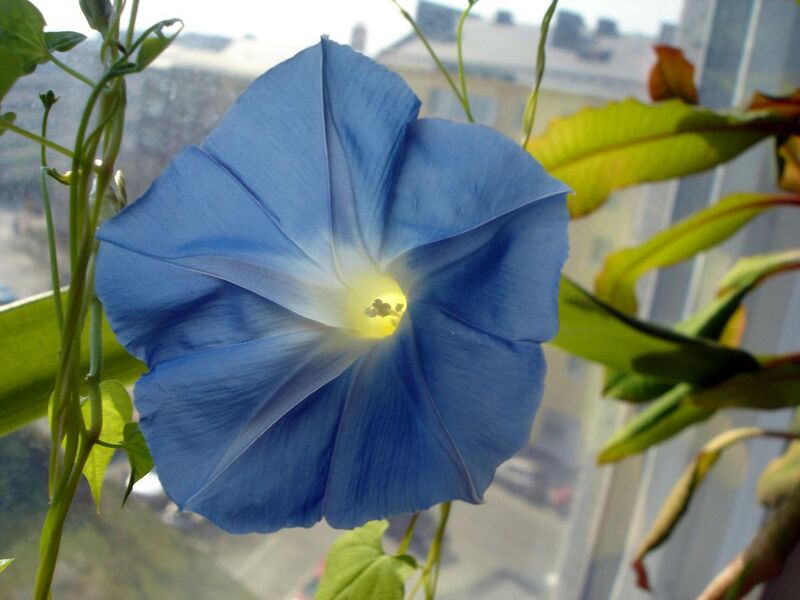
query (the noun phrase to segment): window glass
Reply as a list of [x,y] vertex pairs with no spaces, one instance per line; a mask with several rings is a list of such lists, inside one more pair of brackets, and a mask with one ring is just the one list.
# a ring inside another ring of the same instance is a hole
[[[620,424],[623,411],[618,404],[600,400],[603,374],[598,368],[548,347],[548,373],[544,398],[528,445],[500,468],[483,506],[455,505],[448,530],[438,596],[443,600],[505,600],[553,598],[629,598],[633,588],[624,559],[629,539],[639,539],[628,527],[646,470],[641,462],[615,472],[594,465],[596,450]],[[383,65],[398,72],[422,99],[424,116],[463,120],[462,108],[416,36],[389,1],[270,3],[229,2],[221,13],[219,5],[175,0],[160,3],[144,0],[142,23],[170,16],[183,16],[188,27],[147,73],[129,79],[128,117],[122,157],[130,198],[139,197],[182,146],[200,142],[254,77],[326,33],[343,42],[351,41]],[[207,598],[288,600],[313,597],[325,553],[337,533],[325,524],[268,535],[229,536],[198,516],[178,512],[152,475],[141,481],[124,510],[119,507],[128,469],[122,456],[109,468],[101,515],[96,514],[87,488],[80,491],[67,527],[54,594],[60,600],[92,598],[202,600]],[[649,47],[662,42],[681,44],[702,73],[703,92],[714,107],[732,104],[743,59],[754,69],[745,89],[748,93],[792,62],[760,44],[748,59],[742,55],[751,2],[734,2],[723,12],[711,1],[684,3],[617,0],[563,0],[553,24],[534,131],[542,132],[550,120],[627,96],[645,99],[647,74],[654,57]],[[521,116],[534,79],[536,47],[543,2],[485,0],[465,24],[464,52],[472,106],[476,119],[519,141]],[[598,213],[570,225],[571,252],[566,272],[588,287],[606,254],[707,203],[713,191],[760,185],[759,174],[770,159],[762,150],[726,180],[714,183],[714,174],[699,176],[676,186],[669,184],[622,191]],[[0,304],[49,289],[45,226],[39,195],[38,148],[8,133],[0,141]],[[47,433],[43,423],[0,439],[0,537],[3,552],[18,559],[2,576],[2,598],[30,598],[39,532],[46,505]],[[689,302],[711,297],[716,279],[739,252],[766,249],[773,238],[786,243],[792,225],[776,215],[753,234],[709,256],[702,272],[689,265],[671,270],[655,284],[647,281],[654,316],[673,323]],[[50,136],[68,145],[85,92],[84,86],[51,65],[42,65],[33,76],[22,79],[2,105],[30,130],[39,129],[39,92],[51,88],[62,98],[52,116]],[[415,15],[446,67],[456,66],[455,25],[463,2],[407,2],[403,6]],[[689,571],[692,583],[669,589],[679,599],[723,558],[694,563],[690,553],[668,555],[661,582]],[[85,30],[77,5],[68,11],[52,0],[37,2],[53,28]],[[759,32],[776,26],[775,52],[800,28],[769,7]],[[98,40],[92,37],[64,58],[78,69],[92,74]],[[66,249],[66,190],[51,181],[60,251]],[[436,525],[435,513],[422,515],[411,551],[422,557]],[[763,305],[753,314],[787,346],[790,334],[778,331],[785,307],[770,311]],[[640,512],[646,523],[665,490],[656,481]],[[679,472],[692,448],[669,460],[664,480]],[[398,542],[408,517],[400,516],[391,521],[390,541]],[[716,536],[715,543],[734,549],[738,540]],[[741,507],[739,515],[757,522],[757,512]],[[51,166],[66,170],[67,164],[54,154]],[[765,352],[772,350],[770,340],[758,340]],[[719,485],[719,495],[733,486]]]

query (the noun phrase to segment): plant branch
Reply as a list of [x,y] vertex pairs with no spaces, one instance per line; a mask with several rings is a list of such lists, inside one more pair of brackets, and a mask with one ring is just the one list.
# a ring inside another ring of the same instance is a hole
[[[55,230],[47,181],[47,172],[48,168],[46,154],[47,147],[40,143],[40,184],[47,231],[51,282],[57,323],[60,334],[63,330],[63,309],[60,290],[61,289],[58,263]],[[49,114],[53,104],[47,104],[44,111],[41,130],[41,138],[46,140]]]
[[411,542],[418,518],[420,513],[417,512],[413,514],[408,524],[397,550],[396,554],[401,555],[407,552]]
[[461,102],[467,118],[470,122],[474,122],[468,94],[464,66],[462,48],[463,30],[464,24],[472,8],[476,5],[479,0],[470,0],[467,8],[462,12],[458,22],[456,37],[457,51],[458,73],[461,95]]
[[65,147],[59,144],[27,130],[15,125],[8,120],[0,119],[0,130],[7,130],[15,133],[23,137],[33,141],[40,145],[43,145],[69,158],[73,158],[73,153]]
[[408,21],[423,44],[431,57],[434,61],[462,106],[466,109],[465,101],[460,92],[455,82],[448,71],[439,58],[427,38],[411,15],[399,4],[398,0],[391,0],[397,7],[404,18]]
[[52,53],[47,53],[51,62],[73,77],[81,81],[92,88],[98,85],[93,80],[79,72],[60,60]]
[[547,10],[544,15],[540,29],[540,33],[537,51],[536,77],[534,86],[527,102],[523,118],[523,130],[524,136],[522,146],[524,149],[529,142],[533,129],[538,102],[538,96],[545,69],[546,59],[546,43],[548,35],[550,23],[557,7],[558,0],[552,0]]

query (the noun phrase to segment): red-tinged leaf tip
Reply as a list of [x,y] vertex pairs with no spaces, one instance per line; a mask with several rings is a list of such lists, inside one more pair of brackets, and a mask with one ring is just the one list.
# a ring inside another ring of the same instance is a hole
[[698,95],[694,80],[694,67],[684,56],[680,49],[665,45],[657,45],[653,47],[657,56],[657,60],[650,73],[648,85],[649,92],[653,101],[658,101],[678,98],[689,104],[698,104]]
[[773,96],[759,91],[755,92],[747,109],[750,111],[767,111],[787,117],[795,117],[800,116],[800,87],[792,93],[784,96]]
[[649,592],[652,591],[644,562],[642,558],[638,558],[631,564],[636,574],[636,585],[641,589]]

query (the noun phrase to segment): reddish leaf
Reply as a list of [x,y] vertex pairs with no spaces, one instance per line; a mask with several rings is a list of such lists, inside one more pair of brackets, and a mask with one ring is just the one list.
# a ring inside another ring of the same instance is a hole
[[748,108],[749,111],[759,111],[764,110],[789,117],[800,116],[800,87],[791,94],[784,96],[772,96],[762,92],[755,92]]
[[680,49],[665,45],[655,45],[654,49],[657,55],[657,61],[651,70],[648,85],[650,95],[653,101],[667,100],[673,98],[678,98],[689,104],[698,104],[698,95],[694,80],[694,67],[684,56]]

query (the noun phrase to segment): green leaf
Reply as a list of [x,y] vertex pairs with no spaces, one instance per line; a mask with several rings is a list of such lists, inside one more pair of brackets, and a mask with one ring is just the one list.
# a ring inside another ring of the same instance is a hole
[[[17,429],[46,414],[49,396],[53,387],[58,366],[59,335],[51,292],[0,307],[0,410],[0,436]],[[143,364],[128,354],[118,343],[108,324],[104,321],[103,335],[104,376],[125,383],[133,382],[145,369]],[[88,368],[88,343],[82,343],[84,350],[83,361],[84,369]]]
[[[100,441],[111,444],[123,444],[123,432],[125,425],[131,421],[133,410],[131,399],[125,387],[117,381],[110,380],[100,383],[102,406],[103,422]],[[101,494],[105,472],[117,449],[99,445],[95,445],[92,449],[83,470],[83,474],[88,483],[99,514],[101,504]],[[91,406],[87,400],[82,406],[84,421],[88,427],[90,423]]]
[[[143,41],[136,57],[136,62],[137,70],[140,71],[144,69],[156,59],[172,42],[179,33],[183,26],[182,22],[177,19],[169,19],[158,23],[155,29],[153,37],[149,37]],[[180,28],[171,35],[165,35],[163,31],[166,28],[171,27],[180,22]]]
[[10,566],[10,564],[16,559],[12,558],[7,558],[9,559],[0,559],[0,573],[1,573]]
[[784,453],[770,462],[760,476],[757,487],[757,495],[760,502],[770,508],[776,508],[794,490],[800,487],[800,442],[795,441],[790,444]]
[[109,75],[119,76],[139,72],[136,63],[122,61],[118,61],[117,63],[113,64],[109,71]]
[[618,311],[602,302],[567,278],[562,276],[559,298],[560,330],[552,343],[568,352],[625,372],[635,372],[654,377],[663,382],[708,384],[715,383],[741,371],[756,370],[759,364],[751,355],[740,350],[728,348],[707,340],[689,336],[642,321]]
[[797,406],[800,402],[800,363],[789,362],[766,368],[753,373],[743,373],[732,377],[715,386],[694,391],[686,400],[704,408],[715,409],[726,407],[747,408],[762,410],[771,410]]
[[36,66],[48,60],[48,53],[44,35],[45,20],[35,6],[26,0],[0,0],[0,50],[5,50],[16,55],[21,62],[23,74],[29,74],[35,70]]
[[315,600],[402,600],[404,592],[404,582],[414,573],[416,566],[414,558],[408,555],[397,556],[385,554],[382,545],[382,538],[388,526],[387,521],[374,521],[340,536],[333,544],[326,560],[326,565]]
[[800,248],[781,252],[751,256],[740,259],[722,280],[722,292],[734,289],[750,288],[761,283],[765,278],[782,273],[800,269]]
[[742,193],[729,196],[712,206],[696,213],[673,226],[657,234],[642,244],[615,252],[609,255],[595,282],[595,291],[598,298],[626,313],[635,314],[637,309],[635,286],[640,277],[652,270],[670,266],[687,259],[727,239],[752,219],[771,207],[790,206],[800,207],[800,195]]
[[142,70],[154,61],[169,44],[169,42],[162,38],[155,37],[153,38],[149,38],[143,42],[137,56],[136,62],[138,70]]
[[77,32],[67,31],[61,31],[57,32],[44,32],[46,46],[50,51],[67,52],[85,40],[86,36]]
[[86,19],[91,28],[103,34],[107,31],[110,21],[112,13],[112,8],[110,0],[80,0],[79,4]]
[[749,147],[773,133],[770,126],[791,123],[785,116],[764,113],[740,115],[722,114],[700,107],[687,105],[679,100],[671,100],[651,105],[630,99],[597,108],[588,108],[569,116],[552,121],[544,134],[530,141],[526,148],[554,176],[568,184],[575,192],[567,199],[572,216],[586,215],[602,205],[613,191],[641,183],[664,180],[703,171],[730,160]]
[[[22,62],[16,54],[6,49],[0,47],[0,102],[2,100],[15,83],[17,79],[23,75]],[[4,131],[0,123],[0,136]]]
[[758,428],[741,428],[727,431],[715,437],[702,448],[685,470],[671,491],[644,540],[636,552],[634,558],[634,566],[639,576],[639,586],[645,589],[649,589],[643,561],[646,555],[661,545],[669,538],[675,527],[687,510],[696,490],[719,459],[723,450],[736,443],[755,437],[776,437],[784,439],[791,433],[769,431]]
[[690,425],[706,420],[713,414],[714,410],[701,408],[684,400],[693,387],[684,383],[676,386],[650,404],[626,423],[602,448],[597,459],[598,464],[614,462],[643,451],[652,446],[672,437]]
[[133,488],[134,484],[153,469],[154,463],[148,447],[137,423],[127,423],[124,427],[123,434],[124,438],[123,447],[127,454],[129,462],[131,468],[131,472],[122,505],[124,506]]
[[603,395],[628,402],[637,403],[648,402],[664,394],[672,388],[673,384],[667,383],[655,378],[628,372],[622,372],[608,369],[606,373],[606,379],[603,390]]
[[[769,277],[797,267],[795,261],[800,259],[794,252],[789,252],[744,259],[744,266],[738,262],[724,279],[725,286],[714,301],[685,320],[675,326],[675,330],[683,334],[715,340],[719,340],[730,320],[742,307],[742,301],[749,293]],[[630,372],[612,372],[607,377],[607,383],[604,391],[607,395],[632,402],[647,402],[667,392],[669,387],[664,385],[662,381]]]

